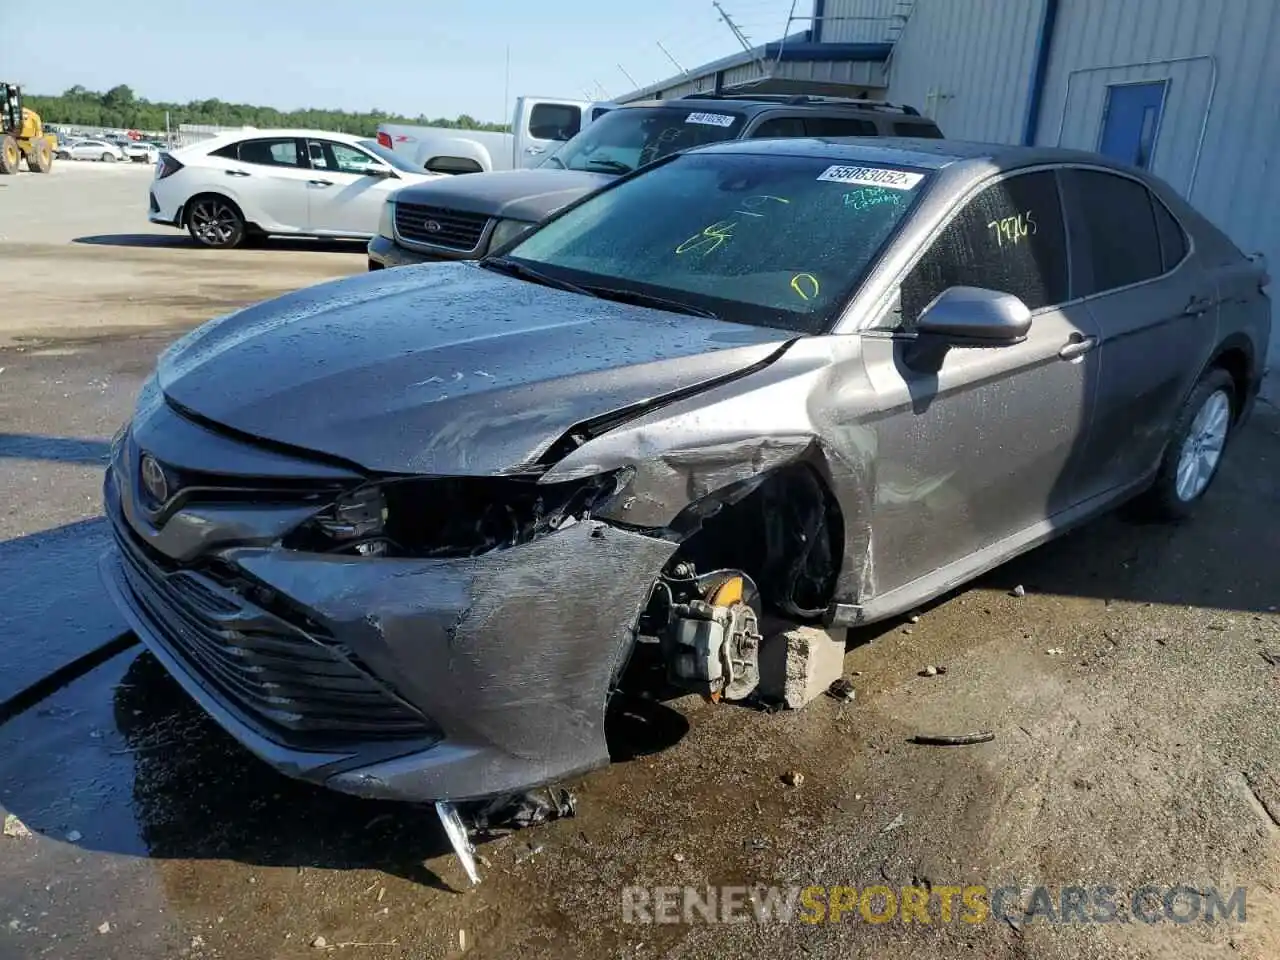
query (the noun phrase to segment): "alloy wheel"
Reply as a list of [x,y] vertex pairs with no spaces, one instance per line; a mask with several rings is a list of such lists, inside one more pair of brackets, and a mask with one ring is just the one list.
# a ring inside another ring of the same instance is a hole
[[1182,446],[1177,467],[1175,487],[1177,497],[1185,503],[1194,500],[1205,491],[1217,470],[1229,431],[1231,414],[1231,402],[1226,390],[1217,390],[1208,397],[1194,417]]
[[240,219],[238,214],[226,201],[210,198],[198,201],[192,209],[190,217],[191,230],[199,241],[210,246],[225,246],[233,243],[240,229]]

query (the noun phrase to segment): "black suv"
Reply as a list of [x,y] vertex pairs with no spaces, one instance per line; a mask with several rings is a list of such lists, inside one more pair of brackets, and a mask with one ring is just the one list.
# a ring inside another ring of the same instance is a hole
[[817,96],[693,94],[679,99],[640,102],[619,107],[582,130],[534,169],[467,174],[408,187],[392,194],[378,233],[368,247],[369,269],[438,260],[474,259],[518,236],[534,223],[612,179],[676,151],[725,140],[766,137],[837,137],[878,136],[942,138],[940,128],[913,108],[880,101]]

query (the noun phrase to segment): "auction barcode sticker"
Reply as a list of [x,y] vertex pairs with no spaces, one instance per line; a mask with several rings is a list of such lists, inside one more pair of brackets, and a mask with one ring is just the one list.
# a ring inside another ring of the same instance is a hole
[[923,174],[893,169],[835,165],[828,168],[816,178],[820,181],[827,181],[866,186],[877,186],[899,190],[911,190],[924,178]]
[[688,115],[685,121],[687,123],[718,126],[719,127],[730,127],[735,121],[735,116],[717,113],[696,112]]

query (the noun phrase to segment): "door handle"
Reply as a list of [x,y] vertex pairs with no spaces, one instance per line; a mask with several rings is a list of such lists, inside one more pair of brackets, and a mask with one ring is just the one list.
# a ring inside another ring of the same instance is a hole
[[1069,342],[1061,348],[1058,354],[1061,359],[1069,361],[1079,359],[1096,347],[1099,339],[1095,336],[1084,336],[1077,334],[1073,334]]
[[1202,315],[1215,306],[1217,302],[1209,298],[1197,298],[1193,296],[1189,301],[1183,311],[1183,315],[1188,316],[1198,316]]
[[540,154],[545,152],[545,148],[541,146],[530,146],[525,148],[525,152],[531,154]]
[[308,181],[309,185],[320,187],[327,187],[333,185],[333,181],[318,179],[313,179]]
[[235,177],[249,177],[251,174],[245,171],[229,169],[225,171],[225,175]]

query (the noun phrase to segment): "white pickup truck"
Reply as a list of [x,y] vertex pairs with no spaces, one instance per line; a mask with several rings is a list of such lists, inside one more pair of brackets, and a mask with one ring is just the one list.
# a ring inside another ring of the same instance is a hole
[[516,102],[510,133],[438,127],[391,124],[379,124],[376,140],[383,146],[403,155],[408,162],[429,172],[451,174],[499,171],[536,166],[551,152],[592,122],[617,107],[611,103],[525,97],[519,97]]

